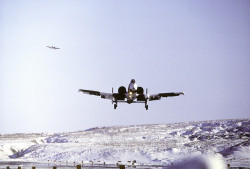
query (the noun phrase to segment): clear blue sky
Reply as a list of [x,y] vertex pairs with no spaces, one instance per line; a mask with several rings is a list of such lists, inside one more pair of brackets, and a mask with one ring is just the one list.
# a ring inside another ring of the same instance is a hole
[[[220,119],[243,118],[250,118],[250,1],[246,0],[192,0],[186,1],[160,0],[39,0],[0,0],[0,133],[27,132],[54,132],[83,130],[90,127],[101,126],[144,124]],[[185,96],[164,99],[149,103],[149,110],[146,111],[143,104],[119,104],[116,111],[110,101],[78,93],[78,88],[110,92],[113,86],[116,91],[121,84],[127,87],[132,78],[136,79],[138,85],[147,88],[151,94],[162,92],[186,92]],[[61,50],[52,50],[45,47],[49,45],[58,46]]]

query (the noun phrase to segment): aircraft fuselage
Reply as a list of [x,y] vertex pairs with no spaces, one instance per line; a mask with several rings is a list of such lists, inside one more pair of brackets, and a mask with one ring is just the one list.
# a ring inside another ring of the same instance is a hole
[[133,102],[137,97],[137,94],[134,92],[130,92],[132,91],[129,92],[125,95],[127,95],[126,98],[127,96],[127,101],[129,104]]

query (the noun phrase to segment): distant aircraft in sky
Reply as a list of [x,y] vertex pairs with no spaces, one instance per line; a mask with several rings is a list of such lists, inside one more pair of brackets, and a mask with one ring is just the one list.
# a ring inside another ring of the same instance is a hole
[[53,46],[52,46],[45,46],[51,49],[61,49]]
[[148,94],[147,88],[146,90],[146,94],[144,94],[144,89],[141,87],[137,87],[137,84],[136,84],[134,79],[132,79],[131,82],[128,87],[128,92],[124,86],[120,86],[118,90],[118,93],[113,93],[113,87],[112,89],[112,93],[105,93],[97,91],[87,90],[81,89],[80,88],[78,92],[82,92],[85,94],[93,95],[98,96],[102,96],[100,97],[104,99],[108,99],[112,100],[112,105],[114,102],[114,109],[118,108],[117,107],[117,103],[119,102],[131,104],[132,103],[145,103],[145,107],[147,111],[148,109],[148,101],[159,100],[163,97],[171,97],[175,96],[184,95],[184,92],[173,93],[168,93]]

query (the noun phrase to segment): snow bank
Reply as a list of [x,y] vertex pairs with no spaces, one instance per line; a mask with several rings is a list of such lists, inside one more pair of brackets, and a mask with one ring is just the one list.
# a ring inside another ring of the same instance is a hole
[[250,160],[250,146],[246,146],[248,147],[243,147],[237,148],[239,149],[234,152],[234,157],[241,159],[246,159]]
[[[188,169],[187,167],[194,169],[204,167],[203,169],[223,169],[224,165],[218,156],[213,157],[196,157],[203,154],[214,154],[218,152],[224,156],[222,157],[228,160],[235,159],[233,160],[250,159],[250,145],[249,141],[250,133],[250,119],[241,119],[237,120],[227,120],[196,122],[176,123],[170,124],[126,126],[100,127],[93,128],[83,131],[64,133],[54,133],[8,134],[0,135],[0,160],[12,160],[35,161],[73,161],[79,162],[86,161],[100,161],[114,163],[118,161],[131,161],[136,160],[138,164],[153,164],[166,165],[174,163],[176,167]],[[195,157],[197,158],[193,158],[185,159],[188,157]]]
[[178,163],[173,165],[172,169],[226,169],[226,166],[224,161],[222,157],[223,156],[217,155],[213,155],[215,156],[210,156],[194,157],[190,159],[186,159],[181,162]]

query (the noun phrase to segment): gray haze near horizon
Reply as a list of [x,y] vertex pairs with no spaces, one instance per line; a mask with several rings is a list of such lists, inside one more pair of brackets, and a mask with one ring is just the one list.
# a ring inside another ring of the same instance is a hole
[[[194,0],[186,1],[152,0],[84,0],[43,0],[32,1],[26,0],[1,0],[0,6],[0,133],[29,132],[57,132],[83,130],[87,128],[98,126],[168,123],[188,121],[241,118],[250,118],[250,1],[244,0],[199,1]],[[136,79],[138,85],[148,89],[151,94],[162,92],[179,92],[184,91],[187,95],[150,102],[148,111],[146,111],[143,104],[118,104],[118,109],[114,110],[111,101],[78,93],[78,88],[110,92],[113,86],[116,92],[120,85],[127,87],[132,78]],[[50,50],[47,45],[59,47],[61,50]]]

